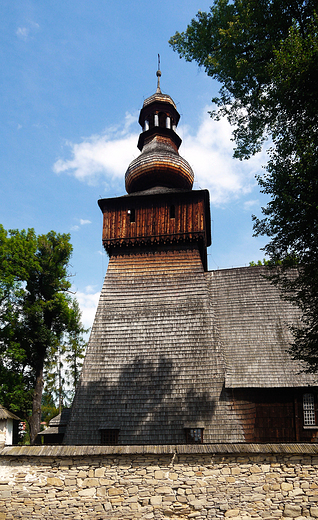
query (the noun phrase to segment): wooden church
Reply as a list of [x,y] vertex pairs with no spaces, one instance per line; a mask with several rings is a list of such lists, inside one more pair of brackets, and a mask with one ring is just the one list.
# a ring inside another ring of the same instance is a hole
[[317,382],[313,377],[302,373],[300,365],[291,359],[286,351],[291,341],[289,326],[299,319],[296,309],[280,299],[278,291],[264,276],[265,267],[252,267],[207,271],[207,248],[211,242],[209,194],[207,190],[192,190],[194,175],[190,166],[179,154],[180,139],[176,132],[179,116],[174,101],[160,90],[160,71],[157,71],[158,85],[156,93],[144,101],[139,120],[142,130],[138,144],[141,153],[128,167],[125,179],[127,195],[98,201],[103,217],[103,244],[109,256],[109,263],[79,383],[63,443],[71,445],[101,445],[219,443],[317,441],[318,437]]

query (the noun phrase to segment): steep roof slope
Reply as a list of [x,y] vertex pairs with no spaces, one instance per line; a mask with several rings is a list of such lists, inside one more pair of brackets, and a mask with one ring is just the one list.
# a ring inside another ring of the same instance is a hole
[[1,405],[0,406],[0,420],[11,419],[12,419],[16,420],[21,421],[21,419],[11,412],[9,411]]
[[119,444],[177,444],[185,442],[184,428],[204,427],[204,442],[243,442],[244,436],[224,387],[224,365],[199,251],[196,246],[184,248],[175,246],[173,250],[165,248],[149,253],[125,254],[111,257],[94,323],[79,385],[75,398],[65,440],[65,444],[100,444],[100,429],[120,429]]
[[229,269],[207,272],[205,276],[208,283],[211,299],[218,328],[221,343],[224,350],[225,366],[225,384],[226,388],[247,387],[305,387],[311,384],[317,384],[317,377],[302,373],[302,366],[299,362],[292,360],[287,350],[292,340],[290,325],[299,322],[300,315],[296,307],[281,299],[279,291],[266,277],[267,271],[266,267],[249,267],[243,268]]

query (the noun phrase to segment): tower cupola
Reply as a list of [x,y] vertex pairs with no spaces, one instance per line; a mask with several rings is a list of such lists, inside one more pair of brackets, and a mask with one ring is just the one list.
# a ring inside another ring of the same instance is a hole
[[156,92],[144,101],[139,118],[139,123],[142,129],[137,146],[142,153],[130,163],[125,176],[125,184],[128,194],[161,186],[170,188],[192,189],[194,174],[191,167],[179,154],[178,150],[182,142],[181,138],[177,135],[176,130],[180,117],[175,104],[171,97],[161,92],[160,83],[161,71],[157,70],[158,83]]

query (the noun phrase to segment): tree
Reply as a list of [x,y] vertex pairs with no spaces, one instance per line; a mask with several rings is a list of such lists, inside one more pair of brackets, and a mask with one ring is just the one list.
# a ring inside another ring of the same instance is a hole
[[71,286],[68,276],[68,265],[72,250],[69,234],[58,234],[52,231],[45,235],[36,236],[33,230],[23,231],[13,230],[6,232],[0,225],[0,349],[1,353],[0,374],[0,398],[4,405],[18,412],[28,421],[30,428],[30,439],[33,444],[40,429],[41,415],[41,404],[44,382],[44,365],[51,348],[58,345],[65,333],[72,333],[74,326],[80,328],[69,291]]
[[221,83],[220,95],[212,100],[219,108],[210,114],[217,119],[225,115],[231,124],[236,125],[233,134],[236,144],[235,157],[246,158],[258,151],[269,133],[275,131],[277,120],[281,112],[280,105],[272,94],[273,71],[271,67],[275,58],[275,52],[288,37],[293,23],[297,26],[301,35],[305,36],[315,17],[316,0],[291,0],[287,2],[279,0],[216,0],[208,13],[199,11],[184,33],[177,32],[169,41],[172,48],[188,61],[195,61],[205,69],[206,73]]
[[73,300],[72,305],[72,311],[69,334],[68,335],[68,340],[65,346],[65,358],[67,363],[68,369],[67,371],[68,379],[71,389],[71,396],[74,397],[76,388],[78,383],[87,344],[82,335],[87,333],[89,329],[84,328],[81,322],[81,312],[77,300]]
[[80,375],[87,344],[83,336],[90,329],[85,329],[81,322],[81,312],[77,300],[73,299],[71,303],[71,311],[69,327],[67,334],[63,336],[62,341],[56,345],[51,345],[45,366],[45,391],[52,396],[53,402],[56,402],[60,414],[63,407],[68,406],[73,399]]
[[264,175],[258,177],[262,192],[269,194],[272,199],[262,211],[265,218],[259,219],[254,216],[254,235],[268,235],[269,241],[264,250],[268,255],[272,266],[271,279],[281,287],[284,297],[298,305],[302,312],[302,325],[294,328],[294,343],[291,350],[293,356],[308,363],[308,371],[318,371],[318,190],[318,32],[317,3],[311,0],[292,0],[285,2],[278,0],[235,0],[231,3],[226,0],[216,0],[209,13],[199,13],[184,33],[178,33],[169,40],[173,48],[189,61],[194,60],[205,67],[207,74],[219,80],[222,84],[219,97],[214,99],[217,108],[211,115],[216,118],[226,116],[235,127],[233,136],[236,143],[235,156],[241,159],[246,158],[258,151],[267,137],[271,135],[272,145]]
[[42,397],[42,421],[46,423],[48,425],[50,420],[55,417],[59,414],[59,410],[55,405],[54,400],[52,394],[44,389]]

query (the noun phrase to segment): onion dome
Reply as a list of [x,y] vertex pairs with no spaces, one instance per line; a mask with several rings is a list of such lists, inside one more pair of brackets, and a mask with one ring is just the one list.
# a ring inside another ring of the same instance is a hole
[[178,150],[182,141],[175,131],[180,117],[174,102],[170,96],[162,93],[160,87],[161,70],[157,70],[158,84],[156,92],[144,101],[140,114],[139,123],[143,130],[139,137],[138,147],[142,154],[130,163],[125,175],[125,184],[128,194],[160,186],[171,188],[192,189],[194,174],[189,164],[179,154]]

